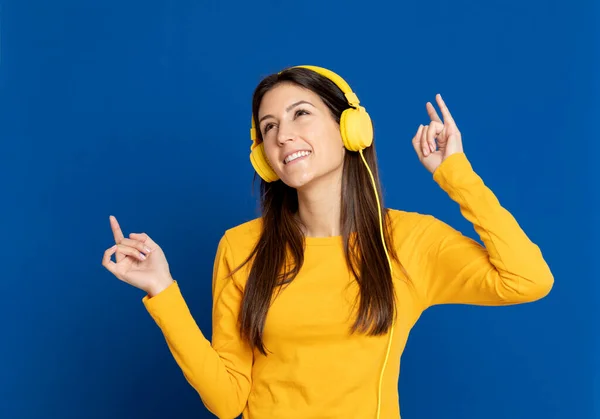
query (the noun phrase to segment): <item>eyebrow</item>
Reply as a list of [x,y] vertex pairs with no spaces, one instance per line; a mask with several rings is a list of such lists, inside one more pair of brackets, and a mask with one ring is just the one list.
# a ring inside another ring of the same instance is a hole
[[[301,100],[297,102],[296,102],[291,105],[287,107],[285,111],[288,112],[293,108],[301,104],[306,104],[310,105],[314,107],[315,106],[311,103],[305,100]],[[261,118],[260,119],[258,123],[260,124],[263,120],[274,116],[269,114],[267,115],[266,115]]]

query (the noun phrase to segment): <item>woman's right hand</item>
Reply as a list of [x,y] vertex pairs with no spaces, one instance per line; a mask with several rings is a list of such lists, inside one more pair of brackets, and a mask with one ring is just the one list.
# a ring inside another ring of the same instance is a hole
[[[173,281],[165,255],[161,248],[145,233],[130,233],[129,238],[125,238],[115,217],[110,215],[109,219],[116,245],[106,250],[101,264],[119,279],[146,292],[151,297],[156,295],[169,286]],[[111,260],[112,255],[116,253],[116,263]]]

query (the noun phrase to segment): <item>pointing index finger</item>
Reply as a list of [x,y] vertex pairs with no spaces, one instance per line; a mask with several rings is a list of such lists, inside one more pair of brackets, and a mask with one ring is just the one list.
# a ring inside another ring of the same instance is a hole
[[444,118],[445,123],[450,123],[454,125],[455,125],[454,119],[453,118],[441,95],[439,92],[436,96],[436,99],[441,111]]
[[119,224],[114,216],[111,215],[109,218],[115,241],[115,243],[120,243],[124,236]]

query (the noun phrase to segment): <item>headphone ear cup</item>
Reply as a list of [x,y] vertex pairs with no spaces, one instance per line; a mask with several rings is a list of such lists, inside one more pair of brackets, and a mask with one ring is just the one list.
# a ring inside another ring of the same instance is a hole
[[250,155],[250,159],[253,167],[260,177],[267,182],[273,182],[279,179],[278,175],[274,171],[268,162],[266,155],[264,151],[264,146],[262,142],[252,149]]
[[371,119],[364,107],[359,107],[358,109],[352,108],[348,108],[342,113],[340,121],[340,129],[344,145],[349,151],[359,151],[371,146],[373,139],[373,128]]

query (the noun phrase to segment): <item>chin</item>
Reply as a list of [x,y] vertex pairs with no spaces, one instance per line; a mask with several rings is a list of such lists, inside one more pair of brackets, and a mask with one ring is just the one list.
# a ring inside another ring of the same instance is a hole
[[310,173],[301,173],[303,174],[298,174],[291,176],[280,177],[283,183],[290,187],[298,190],[303,188],[310,184],[315,178],[314,174]]
[[343,160],[342,162],[324,167],[321,165],[312,165],[306,164],[304,167],[300,166],[293,170],[289,171],[282,167],[275,170],[282,182],[288,186],[297,190],[305,189],[317,183],[336,181],[336,179],[341,178],[343,167]]

